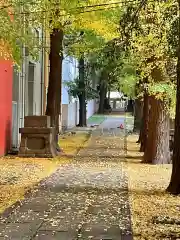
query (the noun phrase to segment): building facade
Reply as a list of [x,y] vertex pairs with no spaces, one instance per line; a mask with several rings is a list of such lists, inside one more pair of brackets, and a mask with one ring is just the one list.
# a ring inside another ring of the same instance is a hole
[[[66,87],[66,82],[69,81],[74,81],[75,78],[78,77],[79,71],[78,65],[78,61],[75,58],[67,56],[68,57],[65,57],[63,61],[62,84],[62,128],[64,129],[71,128],[75,126],[79,123],[79,102],[77,98],[73,98],[73,97],[69,95],[67,85]],[[97,110],[97,107],[96,100],[89,100],[87,104],[87,119],[93,115]]]
[[[30,115],[44,115],[46,107],[46,99],[48,86],[49,70],[49,55],[43,48],[39,53],[38,61],[34,61],[28,54],[25,47],[22,49],[23,59],[20,72],[15,66],[14,67],[11,61],[0,61],[0,76],[1,80],[0,97],[0,111],[1,115],[0,120],[0,156],[5,155],[8,151],[19,148],[21,136],[18,129],[24,127],[24,117]],[[67,81],[73,81],[78,75],[78,64],[77,60],[71,57],[66,57],[63,62],[62,85],[62,127],[66,129],[74,127],[79,122],[79,101],[68,94],[68,90],[65,83]],[[97,108],[95,100],[90,100],[87,105],[87,119],[96,112]]]
[[12,116],[12,85],[13,71],[12,62],[10,61],[1,60],[0,63],[0,79],[1,83],[0,92],[0,138],[0,156],[5,155],[3,154],[7,153],[11,146],[11,136]]
[[[30,115],[41,115],[45,114],[46,98],[47,89],[48,85],[49,63],[49,58],[48,54],[43,47],[39,50],[38,56],[38,60],[33,60],[31,56],[30,57],[27,50],[24,46],[22,49],[22,59],[23,59],[20,71],[14,66],[13,67],[12,88],[11,86],[12,92],[12,102],[11,106],[12,112],[12,130],[11,145],[11,149],[18,149],[20,142],[21,137],[19,133],[19,128],[24,127],[24,117]],[[40,29],[36,29],[36,35],[46,46],[46,34]]]
[[19,128],[22,128],[24,125],[24,117],[30,115],[40,115],[44,114],[44,104],[45,98],[44,94],[45,90],[44,77],[44,62],[43,51],[40,56],[38,61],[33,61],[30,56],[24,56],[22,67],[20,72],[13,66],[13,77],[12,100],[12,148],[19,148],[20,139]]

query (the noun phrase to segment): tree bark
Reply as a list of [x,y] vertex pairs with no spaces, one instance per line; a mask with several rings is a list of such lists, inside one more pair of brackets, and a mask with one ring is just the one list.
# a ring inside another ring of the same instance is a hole
[[62,65],[63,57],[62,53],[63,47],[62,42],[63,44],[63,31],[60,29],[53,29],[53,31],[51,35],[50,36],[50,68],[49,81],[47,97],[46,115],[50,116],[51,120],[51,127],[55,127],[55,138],[54,140],[56,145],[56,149],[57,151],[61,151],[58,144],[59,124],[59,116],[61,112],[61,94],[62,88],[61,90],[62,80]]
[[110,105],[110,95],[111,91],[109,87],[108,94],[108,102]]
[[134,114],[134,106],[133,101],[134,100],[130,99],[129,98],[127,108],[127,112],[132,113],[132,117]]
[[107,92],[107,89],[104,82],[104,79],[102,79],[100,83],[100,87],[99,96],[100,97],[99,106],[98,112],[99,114],[103,114],[105,109],[104,108],[104,104]]
[[144,163],[161,164],[165,164],[170,163],[169,139],[169,115],[167,114],[167,110],[165,109],[165,105],[162,100],[157,100],[153,95],[150,99],[150,106],[151,106],[149,118],[148,131],[148,135],[147,142],[144,155]]
[[142,118],[142,114],[143,110],[142,112],[143,106],[143,102],[139,100],[141,99],[135,99],[135,110],[134,123],[134,127],[133,131],[135,132],[140,130]]
[[79,101],[79,122],[78,126],[82,127],[87,126],[86,113],[86,90],[85,75],[84,58],[84,56],[83,55],[80,59],[79,64],[79,89],[81,90],[79,96],[78,95]]
[[145,152],[146,145],[147,141],[148,133],[148,129],[149,113],[149,97],[147,93],[144,93],[144,98],[143,111],[143,115],[141,127],[140,136],[140,152]]
[[[173,166],[172,169],[171,179],[168,187],[167,190],[170,193],[176,195],[180,194],[180,151],[179,142],[180,144],[180,14],[179,17],[179,23],[178,42],[179,46],[178,51],[177,72],[177,83],[176,102],[176,108],[175,125],[174,144],[173,154],[172,165]],[[178,0],[179,8],[180,10],[180,0]]]
[[171,178],[167,191],[172,194],[176,195],[180,194],[180,153],[180,145],[179,147],[180,139],[180,56],[178,56],[177,73],[177,84],[176,103],[176,107],[175,126],[174,143],[173,150],[172,167],[172,171]]

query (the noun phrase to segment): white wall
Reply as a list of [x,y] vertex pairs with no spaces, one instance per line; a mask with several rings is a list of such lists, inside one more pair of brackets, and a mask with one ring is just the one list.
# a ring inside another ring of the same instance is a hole
[[[79,102],[78,100],[76,101],[72,101],[72,102],[68,104],[68,114],[67,127],[70,128],[71,128],[75,126],[79,123]],[[96,102],[95,100],[92,100],[88,102],[87,107],[87,120],[90,117],[97,111]]]
[[78,75],[78,63],[76,59],[68,56],[67,55],[63,61],[62,70],[62,103],[63,105],[67,105],[67,111],[65,111],[63,112],[67,115],[62,117],[64,119],[66,119],[64,123],[62,124],[66,124],[66,127],[69,128],[74,127],[77,123],[77,118],[78,104],[68,93],[68,89],[65,83],[65,82],[69,81],[73,81]]
[[76,104],[74,103],[70,103],[68,106],[68,117],[67,121],[68,119],[67,123],[67,127],[70,128],[75,126],[76,124],[76,118],[75,120],[76,112]]
[[88,100],[87,109],[87,119],[93,115],[95,113],[96,109],[95,104],[95,100],[90,100],[89,102]]
[[62,104],[69,104],[69,100],[70,100],[66,85],[65,84],[64,82],[71,81],[73,81],[78,75],[78,65],[77,60],[71,57],[67,56],[63,61],[62,68]]
[[[63,119],[67,118],[67,122],[66,124],[68,128],[74,127],[79,121],[79,103],[77,99],[76,100],[69,96],[67,89],[67,88],[64,82],[69,81],[73,81],[77,76],[78,78],[78,64],[77,60],[71,57],[65,57],[64,61],[63,59],[62,76],[62,104],[64,105],[68,105],[68,111],[65,111],[67,112],[63,114],[67,114],[67,116],[63,116]],[[88,102],[87,107],[87,119],[93,115],[97,110],[96,101],[94,100],[92,100]]]
[[68,123],[67,127],[70,128],[71,128],[77,125],[79,121],[79,105],[78,101],[75,101],[71,102],[68,106]]

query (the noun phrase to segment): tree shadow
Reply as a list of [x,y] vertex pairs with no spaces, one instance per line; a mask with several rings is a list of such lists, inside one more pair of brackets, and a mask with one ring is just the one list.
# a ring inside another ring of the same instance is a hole
[[149,190],[145,190],[133,189],[134,190],[130,189],[129,192],[130,195],[131,193],[134,194],[141,196],[143,195],[150,196],[158,196],[168,194],[166,191],[167,190],[160,190],[162,189],[157,190],[159,189],[154,190],[150,190],[149,188]]
[[95,155],[97,154],[91,155],[86,154],[79,156],[79,155],[74,158],[74,162],[92,162],[107,162],[124,163],[128,163],[139,164],[141,163],[146,164],[144,163],[143,162],[143,158],[140,156],[127,156],[126,154],[119,156],[115,156],[109,155],[111,156],[103,155]]
[[95,145],[97,146],[89,146],[85,149],[90,150],[99,150],[97,149],[106,150],[111,150],[124,151],[121,146],[117,147],[105,146],[101,145],[103,146],[99,145]]
[[44,190],[49,191],[55,193],[71,193],[75,194],[82,193],[100,195],[105,195],[116,194],[122,197],[124,197],[128,199],[129,196],[128,191],[128,186],[118,187],[113,188],[113,187],[100,186],[94,187],[96,186],[84,185],[70,185],[62,184],[54,185],[50,183],[45,183],[40,186],[39,190]]
[[143,156],[138,156],[126,155],[125,157],[127,160],[132,159],[133,161],[133,159],[137,161],[138,163],[140,163],[138,162],[143,160]]
[[136,150],[138,149],[129,149],[126,151],[131,152],[133,152],[142,153]]

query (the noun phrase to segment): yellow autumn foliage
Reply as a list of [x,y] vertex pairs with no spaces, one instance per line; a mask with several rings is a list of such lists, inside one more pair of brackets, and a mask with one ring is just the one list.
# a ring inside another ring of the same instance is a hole
[[0,60],[11,60],[12,58],[11,50],[9,45],[8,43],[3,41],[3,39],[0,39]]
[[[112,40],[114,38],[119,36],[118,29],[120,9],[120,4],[114,5],[118,7],[111,9],[111,4],[114,1],[101,0],[97,1],[93,0],[84,1],[72,0],[62,0],[59,6],[56,0],[47,1],[47,0],[36,1],[33,3],[29,0],[22,0],[19,4],[19,0],[8,0],[8,2],[1,2],[0,17],[0,30],[2,33],[1,40],[9,42],[9,47],[12,57],[16,62],[20,62],[20,49],[22,44],[25,44],[32,54],[36,54],[34,49],[44,47],[34,41],[35,36],[31,33],[30,29],[43,27],[44,31],[51,33],[53,28],[63,28],[65,33],[66,34],[70,34],[75,31],[78,32],[87,30],[94,32],[94,37],[96,35],[102,38],[106,41]],[[7,18],[7,16],[2,8],[8,5],[13,7],[7,8],[14,20],[10,27]],[[92,44],[85,43],[87,49],[92,48]],[[1,56],[6,57],[3,50]],[[20,44],[17,46],[17,39]],[[1,24],[4,21],[5,25]],[[93,38],[90,39],[93,43]],[[7,34],[8,30],[10,34]]]

